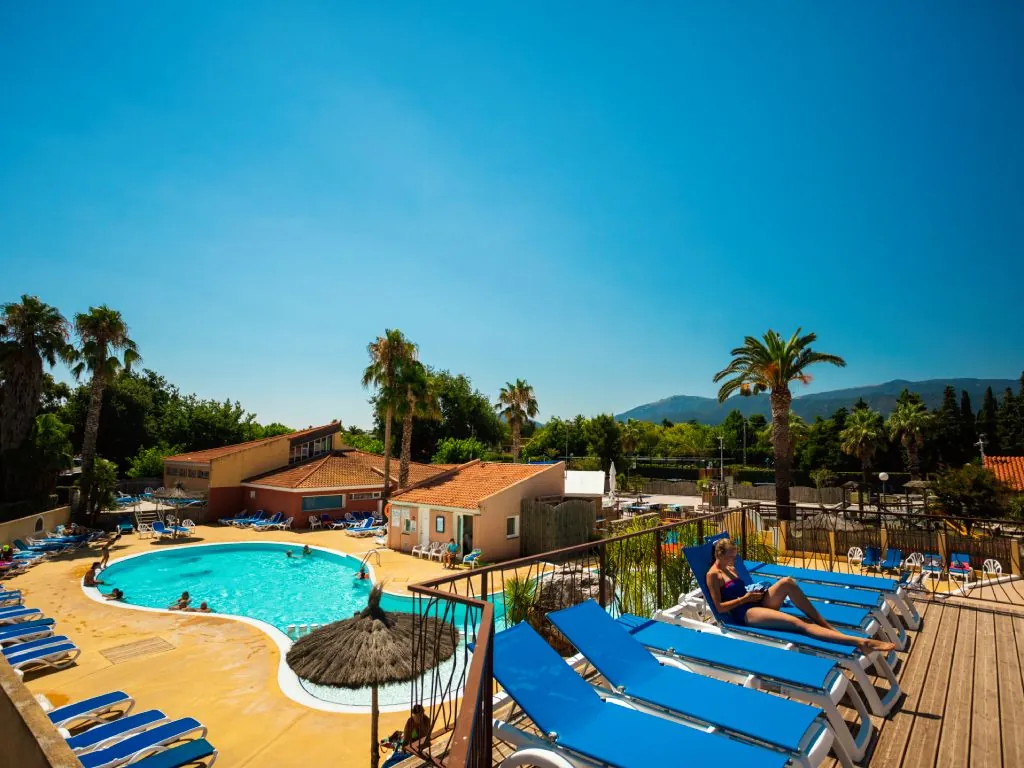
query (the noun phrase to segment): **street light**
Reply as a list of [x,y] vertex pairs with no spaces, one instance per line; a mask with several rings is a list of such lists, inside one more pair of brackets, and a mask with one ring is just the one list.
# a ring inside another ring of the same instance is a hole
[[[879,472],[878,477],[882,484],[882,498],[885,494],[885,483],[888,481],[889,477],[888,473],[884,472]],[[881,504],[881,498],[880,500],[880,506]]]
[[718,438],[720,446],[720,479],[724,484],[724,436],[719,436]]

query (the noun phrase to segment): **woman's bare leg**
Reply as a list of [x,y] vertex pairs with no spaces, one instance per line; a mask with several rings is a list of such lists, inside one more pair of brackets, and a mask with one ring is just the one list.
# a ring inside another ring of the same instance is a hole
[[864,653],[875,651],[887,652],[895,649],[895,643],[848,635],[829,627],[824,627],[798,617],[782,613],[777,610],[761,606],[749,608],[746,614],[746,624],[753,627],[801,633],[820,640],[858,647]]
[[760,605],[778,611],[782,606],[787,597],[815,624],[821,627],[835,631],[833,627],[825,620],[792,578],[786,577],[771,585]]

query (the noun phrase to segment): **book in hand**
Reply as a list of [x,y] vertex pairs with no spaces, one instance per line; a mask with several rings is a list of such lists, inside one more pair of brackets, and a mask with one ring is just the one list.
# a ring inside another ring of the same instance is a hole
[[755,582],[746,586],[746,592],[755,592],[762,593],[767,592],[770,586],[770,582]]

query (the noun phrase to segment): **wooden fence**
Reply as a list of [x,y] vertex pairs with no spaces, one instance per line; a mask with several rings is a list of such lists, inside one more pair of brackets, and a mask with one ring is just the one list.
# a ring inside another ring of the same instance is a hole
[[597,514],[596,507],[593,502],[585,500],[570,500],[556,505],[525,499],[521,503],[521,556],[528,556],[585,543],[593,537]]

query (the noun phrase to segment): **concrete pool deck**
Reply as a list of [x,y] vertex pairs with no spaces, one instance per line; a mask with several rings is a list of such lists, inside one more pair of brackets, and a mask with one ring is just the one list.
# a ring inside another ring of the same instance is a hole
[[[21,589],[26,606],[38,608],[57,622],[56,630],[72,639],[83,650],[75,665],[65,670],[26,677],[25,684],[33,694],[45,694],[55,706],[113,690],[124,690],[137,699],[136,710],[159,709],[172,717],[194,716],[209,728],[209,739],[220,751],[219,763],[231,766],[364,765],[369,753],[369,716],[360,714],[342,714],[315,710],[291,700],[280,690],[277,678],[280,656],[276,643],[262,630],[236,620],[191,613],[178,614],[131,610],[89,599],[79,585],[90,564],[99,558],[98,548],[75,552],[41,564],[2,584],[6,589]],[[213,525],[197,527],[197,536],[181,544],[273,540],[320,546],[357,556],[375,547],[372,539],[357,539],[336,531],[259,533]],[[389,593],[406,594],[408,585],[447,573],[439,564],[387,550],[380,552],[380,566],[374,564],[375,576]],[[139,538],[134,534],[125,536],[111,549],[111,559],[180,545]],[[404,726],[405,713],[383,713],[380,719],[381,737]]]

